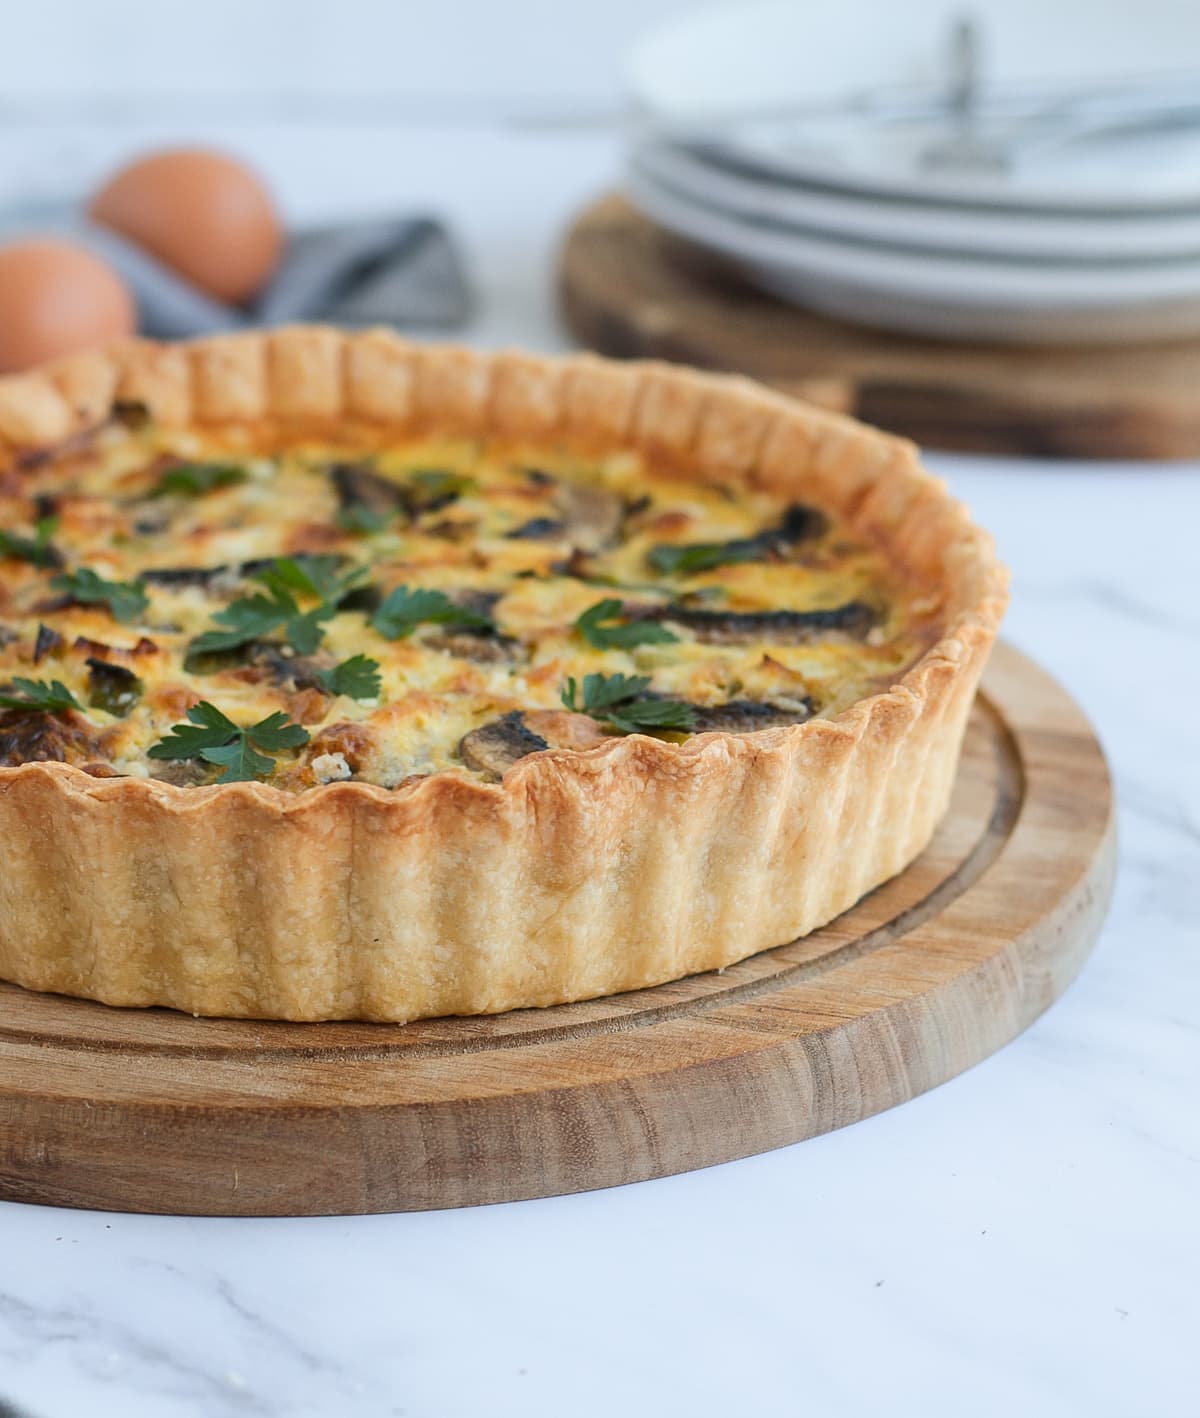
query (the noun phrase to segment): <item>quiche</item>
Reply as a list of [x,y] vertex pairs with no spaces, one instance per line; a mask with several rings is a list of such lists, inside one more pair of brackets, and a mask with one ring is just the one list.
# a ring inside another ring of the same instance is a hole
[[204,1015],[396,1021],[547,1005],[642,987],[725,965],[820,927],[920,854],[946,807],[973,692],[1004,608],[1005,578],[986,537],[918,462],[910,444],[740,381],[661,365],[481,353],[407,343],[388,333],[299,328],[173,345],[133,342],[0,381],[0,976],[21,985],[125,1005],[166,1005]]

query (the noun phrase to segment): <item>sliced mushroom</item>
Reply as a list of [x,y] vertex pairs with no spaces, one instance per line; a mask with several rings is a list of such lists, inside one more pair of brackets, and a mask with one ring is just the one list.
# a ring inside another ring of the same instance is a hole
[[[279,556],[266,556],[250,559],[237,564],[235,568],[238,574],[244,577],[250,577],[274,566]],[[335,559],[339,565],[344,565],[349,558],[333,553],[327,553],[323,555],[327,561]]]
[[483,664],[515,663],[523,656],[524,648],[521,642],[514,637],[460,628],[456,630],[426,635],[422,643],[431,648],[464,659]]
[[[425,634],[422,641],[426,646],[479,663],[512,663],[522,658],[525,652],[522,641],[500,633],[493,623],[481,626],[451,625],[444,630]],[[452,598],[456,603],[477,615],[491,619],[496,605],[504,593],[485,589],[468,589],[455,592]]]
[[40,598],[30,608],[36,615],[54,614],[68,609],[77,604],[70,595],[58,595]]
[[[57,632],[43,623],[39,623],[34,649],[33,664],[38,665],[45,658],[61,649],[64,643],[63,637]],[[2,634],[0,634],[0,644],[4,643]]]
[[513,711],[498,719],[483,725],[464,736],[459,745],[458,754],[470,768],[500,777],[517,762],[530,754],[548,749],[548,742],[525,725],[523,715],[518,711]]
[[344,512],[360,510],[379,517],[407,510],[408,504],[405,489],[399,484],[377,473],[366,463],[333,463],[328,472],[336,490],[340,510]]
[[700,609],[675,604],[653,611],[654,618],[686,630],[703,643],[732,644],[765,641],[781,644],[805,644],[836,636],[862,640],[877,622],[877,611],[864,602],[852,601],[836,607],[803,611],[781,610],[742,613]]
[[719,705],[693,705],[696,717],[695,732],[718,731],[738,733],[802,723],[812,716],[814,707],[810,699],[769,701],[735,700]]
[[[784,557],[800,543],[818,538],[828,530],[828,519],[821,511],[803,504],[795,503],[788,506],[778,524],[763,530],[748,538],[740,538],[718,543],[667,543],[650,548],[649,561],[660,570],[671,571],[678,569],[671,563],[674,557],[684,558],[682,570],[703,570],[729,563],[764,560],[774,557]],[[696,553],[699,559],[689,566],[688,553]]]
[[462,543],[470,540],[476,534],[477,526],[476,521],[463,519],[457,520],[445,519],[440,521],[430,523],[423,528],[424,532],[430,536],[454,543]]
[[449,469],[427,468],[410,473],[410,480],[403,485],[406,506],[410,517],[437,512],[454,503],[474,484],[473,479]]
[[213,770],[202,759],[188,759],[184,760],[151,760],[149,766],[150,777],[154,780],[164,782],[180,787],[192,787],[202,785],[213,776]]
[[[591,573],[591,564],[588,554],[574,547],[567,558],[551,563],[549,569],[553,574],[588,581],[593,580]],[[531,571],[517,574],[533,576],[539,574]]]
[[[157,654],[160,648],[155,641],[142,635],[133,647],[115,647],[87,636],[79,635],[71,643],[71,652],[86,657],[90,656],[104,662],[115,661],[118,665],[123,664],[132,659]],[[48,636],[55,634],[43,625],[38,631],[46,630]]]
[[567,524],[569,538],[574,546],[584,551],[596,551],[614,542],[619,535],[625,512],[625,503],[619,495],[605,488],[588,484],[569,482],[563,484],[559,495],[562,512]]
[[141,579],[146,583],[168,587],[202,586],[219,576],[227,574],[231,568],[225,565],[211,567],[175,567],[153,568],[141,572]]
[[86,656],[94,656],[100,659],[105,659],[114,652],[114,647],[108,644],[80,634],[73,641],[71,647],[73,652]]
[[[496,605],[502,598],[504,592],[477,588],[456,591],[451,598],[459,605],[479,616],[491,618]],[[492,632],[482,628],[479,633],[487,634]]]
[[395,481],[376,472],[368,462],[333,464],[329,471],[337,493],[340,510],[344,513],[360,511],[382,518],[399,511],[411,518],[441,510],[458,500],[471,481],[449,470],[422,469],[410,474],[407,481]]
[[558,540],[566,538],[567,524],[563,519],[538,516],[505,533],[506,539],[537,540]]
[[790,547],[805,541],[817,539],[829,530],[829,521],[826,515],[818,509],[805,504],[793,503],[788,506],[778,526],[758,535],[770,541],[774,541],[786,547]]
[[192,566],[152,568],[140,573],[140,579],[147,583],[170,587],[202,586],[210,588],[222,580],[241,580],[252,576],[272,565],[275,559],[269,557],[254,559],[232,565],[223,564],[207,567],[196,567]]
[[538,516],[507,533],[508,538],[566,542],[579,552],[594,552],[614,542],[619,535],[625,514],[625,503],[618,494],[600,486],[569,481],[558,483],[554,496],[554,516]]
[[45,761],[62,762],[91,758],[94,753],[94,744],[78,716],[70,712],[66,714],[49,714],[15,709],[0,714],[0,766],[16,766],[24,762]]
[[112,421],[132,430],[139,430],[148,426],[152,420],[149,406],[141,400],[114,399],[110,408],[110,414]]
[[322,663],[314,657],[283,653],[282,647],[272,642],[263,641],[255,644],[250,663],[265,667],[276,686],[300,690],[325,688],[318,677],[318,671],[330,667],[332,663]]
[[622,527],[623,532],[627,534],[630,530],[633,523],[654,506],[653,499],[647,494],[642,494],[626,504],[623,510]]
[[143,681],[129,669],[96,656],[89,656],[86,661],[89,673],[89,706],[103,710],[115,715],[126,715],[137,702],[143,691]]

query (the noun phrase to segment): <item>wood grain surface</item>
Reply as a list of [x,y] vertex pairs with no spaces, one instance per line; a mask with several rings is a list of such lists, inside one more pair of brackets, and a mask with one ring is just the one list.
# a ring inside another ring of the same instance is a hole
[[1101,750],[1080,711],[1050,677],[1003,644],[995,653],[972,717],[951,810],[929,849],[910,869],[823,930],[720,972],[593,1002],[484,1018],[427,1020],[406,1026],[273,1023],[196,1019],[166,1010],[127,1010],[0,986],[0,1197],[82,1207],[183,1214],[278,1215],[357,1213],[467,1205],[604,1187],[701,1167],[798,1141],[903,1102],[980,1061],[1031,1023],[1075,977],[1098,931],[1111,888],[1114,836],[1109,778]]
[[562,312],[575,335],[586,345],[609,356],[662,358],[748,375],[938,448],[1048,457],[1174,459],[1200,457],[1200,341],[1052,348],[942,342],[888,334],[802,311],[749,286],[727,263],[658,229],[618,196],[609,196],[582,212],[563,245],[559,281]]

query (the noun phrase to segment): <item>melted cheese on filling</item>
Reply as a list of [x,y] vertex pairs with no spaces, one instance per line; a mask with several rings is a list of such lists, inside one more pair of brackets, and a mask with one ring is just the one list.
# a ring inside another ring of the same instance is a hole
[[[0,527],[29,538],[39,514],[56,518],[51,540],[64,566],[45,569],[0,551],[0,693],[17,677],[63,681],[85,708],[60,715],[0,712],[0,765],[40,758],[65,759],[94,773],[160,777],[181,784],[212,783],[221,769],[192,759],[181,766],[146,755],[202,699],[245,726],[279,710],[308,729],[308,744],[280,754],[270,781],[292,791],[350,777],[388,787],[436,771],[471,772],[458,747],[468,732],[516,710],[553,746],[587,747],[612,727],[562,710],[566,679],[594,673],[650,676],[650,693],[705,707],[747,701],[810,706],[827,716],[894,682],[935,638],[937,607],[903,582],[879,552],[850,540],[837,526],[757,558],[689,573],[663,574],[647,560],[653,546],[746,540],[779,525],[787,507],[767,494],[682,481],[626,453],[587,464],[532,450],[477,443],[425,443],[369,453],[304,445],[270,456],[185,435],[113,428],[32,468],[0,470]],[[328,621],[309,670],[364,654],[379,662],[382,686],[378,699],[356,700],[287,678],[260,653],[232,655],[205,673],[184,667],[189,645],[231,601],[263,591],[242,564],[304,554],[336,556],[369,569],[368,585],[382,595],[403,584],[491,605],[497,636],[462,634],[453,626],[426,623],[405,639],[388,640],[372,627],[369,610],[344,608]],[[714,612],[806,611],[864,601],[875,613],[870,631],[815,633],[806,644],[743,636],[735,643],[710,643],[672,622],[677,642],[599,651],[573,626],[577,616],[610,596],[634,616],[671,603]],[[105,606],[70,603],[49,584],[58,571],[90,568],[108,581],[131,582],[154,569],[229,568],[199,584],[144,582],[149,607],[135,623],[119,623]],[[338,519],[347,499],[332,468],[357,466],[404,488],[419,487],[427,509],[398,513],[378,530],[347,530]],[[198,494],[160,493],[161,478],[179,460],[236,463],[245,480]],[[137,702],[117,714],[95,706],[88,656],[131,669],[142,683]],[[433,471],[470,479],[456,492],[439,498]]]

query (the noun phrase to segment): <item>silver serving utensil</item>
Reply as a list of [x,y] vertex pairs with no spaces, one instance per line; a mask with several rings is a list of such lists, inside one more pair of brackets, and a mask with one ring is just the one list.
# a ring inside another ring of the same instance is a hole
[[958,17],[952,24],[948,55],[948,79],[946,106],[952,132],[947,137],[935,139],[922,149],[919,156],[920,165],[930,170],[987,175],[1008,171],[1012,162],[1011,149],[998,139],[980,132],[979,122],[982,43],[979,23],[971,14]]
[[983,49],[980,24],[969,13],[954,20],[950,36],[945,109],[952,131],[921,148],[917,162],[927,170],[986,176],[1008,172],[1017,158],[1030,152],[1085,142],[1156,136],[1200,128],[1200,84],[1175,96],[1169,89],[1157,95],[1113,88],[1108,91],[1068,93],[1019,115],[992,121],[987,132],[980,129],[984,120],[981,77]]

